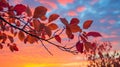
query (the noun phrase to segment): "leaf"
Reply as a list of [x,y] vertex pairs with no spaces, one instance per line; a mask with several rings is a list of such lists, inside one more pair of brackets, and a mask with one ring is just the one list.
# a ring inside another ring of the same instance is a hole
[[78,25],[70,25],[70,30],[71,28],[72,33],[81,32],[82,31]]
[[65,25],[68,25],[68,21],[64,18],[60,18],[61,22]]
[[49,27],[45,26],[45,30],[46,34],[50,37],[52,33],[51,29]]
[[24,13],[26,10],[26,6],[21,4],[17,4],[14,8],[14,9],[17,13],[17,15],[21,15],[23,11]]
[[44,25],[41,25],[40,21],[36,19],[34,19],[33,22],[33,26],[36,31],[39,32],[42,30]]
[[3,47],[2,43],[1,45],[0,43],[0,49],[4,48]]
[[16,26],[20,26],[21,25],[19,21],[17,21],[16,24]]
[[60,43],[61,43],[61,39],[59,35],[55,35],[55,39]]
[[69,26],[66,26],[66,33],[69,39],[70,38],[71,40],[72,35],[73,37],[71,30]]
[[91,25],[93,21],[94,20],[88,20],[84,22],[83,27],[84,29],[88,29]]
[[85,35],[88,36],[99,37],[103,36],[98,32],[89,32]]
[[80,36],[81,40],[84,42],[86,42],[85,36],[84,38],[81,34]]
[[83,53],[83,44],[82,42],[81,44],[79,40],[76,44],[76,48],[78,52],[79,51],[81,53]]
[[91,50],[92,48],[92,46],[90,42],[85,42],[84,46],[85,44],[85,48],[88,52],[90,48]]
[[33,37],[29,35],[27,37],[27,41],[31,44],[32,44],[36,41],[35,37]]
[[14,42],[13,47],[14,51],[19,51],[19,50],[15,43]]
[[72,18],[70,22],[70,25],[75,25],[79,24],[79,19],[77,18]]
[[13,37],[8,35],[8,38],[12,44],[14,41]]
[[43,6],[38,6],[37,8],[36,6],[34,13],[33,18],[41,18],[43,15],[44,17],[47,11],[47,8],[46,8]]
[[32,16],[32,12],[29,6],[27,6],[26,11],[26,12],[29,17]]
[[50,16],[48,22],[50,22],[55,20],[60,16],[57,14],[53,14],[51,15]]
[[23,41],[25,38],[25,36],[23,32],[21,31],[19,31],[18,36],[19,40]]
[[56,24],[52,23],[47,26],[52,30],[56,30],[58,27]]

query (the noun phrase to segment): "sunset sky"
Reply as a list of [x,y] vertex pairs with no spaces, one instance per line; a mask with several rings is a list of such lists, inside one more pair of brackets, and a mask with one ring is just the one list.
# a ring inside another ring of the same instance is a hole
[[[96,31],[101,33],[103,37],[99,40],[108,41],[109,41],[112,43],[114,51],[115,49],[118,50],[120,49],[120,0],[9,0],[10,4],[14,5],[19,4],[29,5],[31,8],[33,12],[34,10],[34,8],[41,5],[41,6],[45,6],[48,10],[47,16],[51,15],[52,13],[56,13],[61,15],[61,17],[66,17],[70,22],[70,19],[74,17],[79,18],[80,22],[80,26],[86,20],[90,19],[94,21],[90,29],[87,30],[90,31]],[[53,56],[49,55],[49,53],[39,44],[25,44],[19,41],[17,41],[18,45],[20,51],[16,52],[12,52],[6,47],[5,47],[1,50],[0,51],[0,67],[74,67],[81,67],[81,65],[83,66],[86,64],[84,55],[80,54],[79,55],[75,55],[65,52],[61,51],[53,46],[49,45],[48,47],[50,47],[50,51],[54,54]],[[74,42],[73,40],[72,42]],[[59,22],[58,23],[59,25]]]

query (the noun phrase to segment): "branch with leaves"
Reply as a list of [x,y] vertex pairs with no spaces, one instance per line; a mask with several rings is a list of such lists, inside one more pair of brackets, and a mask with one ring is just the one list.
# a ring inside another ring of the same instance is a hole
[[[30,7],[22,4],[18,4],[14,6],[10,5],[6,0],[0,0],[0,49],[4,48],[3,47],[3,44],[7,44],[7,45],[10,49],[13,53],[13,51],[17,51],[19,50],[15,42],[14,41],[16,36],[21,42],[33,44],[35,43],[39,43],[40,42],[45,49],[52,55],[53,55],[49,49],[46,46],[43,41],[47,42],[47,43],[51,44],[61,50],[64,51],[74,54],[89,52],[89,50],[91,50],[96,47],[92,47],[98,45],[94,42],[90,42],[89,40],[89,36],[97,37],[101,37],[101,34],[99,32],[95,32],[91,31],[92,32],[86,32],[85,30],[89,28],[93,22],[92,20],[87,20],[83,23],[83,27],[82,29],[79,25],[80,22],[78,18],[72,18],[70,21],[70,22],[64,18],[60,17],[60,15],[56,14],[52,14],[48,17],[46,17],[47,10],[48,9],[43,6],[40,6],[36,7],[33,14],[32,13]],[[66,35],[69,40],[74,40],[76,35],[78,38],[78,42],[71,46],[65,46],[61,44],[62,42],[62,37],[61,39],[62,34]],[[59,27],[59,25],[54,22],[58,20],[60,20],[63,25],[63,28]],[[52,39],[54,39],[59,43],[52,42]],[[11,35],[7,34],[10,33]],[[6,41],[9,40],[10,42]]]

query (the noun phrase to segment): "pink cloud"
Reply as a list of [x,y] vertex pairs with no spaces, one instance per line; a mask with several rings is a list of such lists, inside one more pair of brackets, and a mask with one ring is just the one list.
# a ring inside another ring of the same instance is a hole
[[57,5],[53,2],[48,0],[35,0],[41,3],[46,7],[47,7],[49,12],[53,9],[57,9]]
[[108,22],[111,24],[113,24],[117,21],[113,20],[110,20]]
[[106,20],[105,19],[101,19],[100,22],[100,23],[104,23]]
[[87,9],[86,8],[85,6],[81,6],[77,8],[77,12],[82,12]]
[[100,0],[92,0],[90,4],[93,5]]
[[74,11],[69,11],[68,14],[68,16],[77,16],[77,13]]
[[58,1],[61,5],[65,6],[69,3],[73,3],[75,1],[73,0],[58,0]]

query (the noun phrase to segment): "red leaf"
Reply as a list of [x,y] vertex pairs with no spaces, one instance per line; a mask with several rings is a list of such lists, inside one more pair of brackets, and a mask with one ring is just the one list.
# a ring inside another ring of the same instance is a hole
[[23,11],[24,13],[26,10],[26,6],[21,4],[17,4],[14,8],[14,9],[17,13],[17,15],[21,15]]
[[55,35],[55,39],[60,43],[61,43],[61,39],[59,35]]
[[68,21],[64,18],[60,18],[61,22],[65,25],[68,25]]
[[50,37],[52,33],[51,29],[49,27],[45,26],[45,30],[46,34]]
[[79,24],[79,19],[76,18],[72,18],[70,22],[70,24],[75,25]]
[[0,11],[3,11],[3,7],[0,6]]
[[66,26],[66,33],[69,39],[70,38],[71,40],[72,36],[72,32],[69,26]]
[[4,48],[3,47],[2,43],[1,45],[0,43],[0,49]]
[[83,43],[79,43],[81,42],[79,40],[76,44],[76,47],[77,51],[81,52],[82,54],[83,52]]
[[6,0],[0,0],[0,6],[3,7],[9,7],[9,5]]
[[86,36],[90,36],[97,37],[101,37],[102,35],[100,33],[96,32],[88,32]]
[[60,16],[57,14],[52,14],[51,16],[50,14],[49,21],[50,22],[55,20]]
[[14,42],[13,47],[14,51],[19,51],[19,50],[15,43]]
[[88,20],[84,22],[83,27],[84,29],[88,29],[91,25],[93,21],[94,20]]
[[46,11],[47,13],[47,8],[46,8],[42,6],[39,6],[35,8],[34,14],[33,18],[40,18],[41,19],[44,15],[45,17]]
[[19,31],[18,36],[19,40],[23,41],[25,38],[25,36],[23,32],[21,31]]

